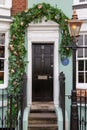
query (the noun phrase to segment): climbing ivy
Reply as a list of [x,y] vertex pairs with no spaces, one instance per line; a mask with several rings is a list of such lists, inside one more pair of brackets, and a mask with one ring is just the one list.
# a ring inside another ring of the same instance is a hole
[[32,21],[35,23],[41,22],[44,16],[45,20],[46,21],[51,20],[59,24],[60,26],[61,40],[59,49],[59,53],[61,58],[65,56],[68,57],[72,54],[71,53],[70,49],[65,49],[64,46],[68,46],[71,45],[71,37],[70,37],[67,25],[67,22],[65,20],[69,18],[59,9],[54,7],[53,8],[50,4],[42,3],[40,4],[34,5],[32,8],[28,9],[27,9],[21,13],[16,14],[13,18],[13,21],[10,28],[10,34],[11,34],[9,46],[10,53],[9,58],[9,84],[8,86],[10,91],[14,93],[14,92],[16,93],[20,92],[20,86],[21,76],[25,71],[26,66],[26,62],[25,60],[27,49],[26,51],[25,44],[25,33],[26,29]]
[[[68,23],[64,21],[69,18],[59,9],[54,7],[53,7],[49,4],[43,3],[39,3],[41,4],[34,5],[33,7],[15,15],[13,18],[13,22],[11,24],[10,31],[10,35],[9,52],[9,78],[8,91],[11,93],[16,94],[20,93],[21,85],[21,77],[25,71],[26,65],[27,64],[26,59],[25,60],[27,50],[25,46],[25,38],[26,28],[30,25],[28,24],[32,22],[37,23],[41,22],[44,17],[45,19],[45,21],[51,20],[59,24],[60,28],[61,40],[59,50],[60,57],[67,56],[67,57],[71,55],[71,51],[69,49],[65,49],[64,46],[69,46],[71,44],[71,40],[68,29],[67,24]],[[15,110],[15,106],[14,104],[14,108]]]

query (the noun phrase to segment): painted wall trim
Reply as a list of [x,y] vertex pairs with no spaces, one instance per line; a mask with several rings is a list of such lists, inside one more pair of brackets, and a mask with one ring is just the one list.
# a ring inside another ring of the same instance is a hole
[[43,21],[42,23],[36,24],[31,23],[28,28],[28,61],[29,61],[28,65],[28,69],[27,74],[28,72],[27,76],[28,75],[27,92],[27,105],[30,106],[28,105],[32,104],[32,43],[53,43],[54,45],[54,72],[53,72],[54,74],[53,95],[54,104],[58,106],[59,102],[58,100],[59,94],[59,90],[58,75],[59,72],[58,67],[59,69],[58,64],[58,57],[59,57],[58,53],[58,49],[59,33],[59,25],[56,23],[52,21],[48,21],[48,22]]
[[87,4],[82,4],[78,5],[73,5],[73,9],[80,9],[87,8]]
[[[58,126],[58,130],[63,130],[63,118],[62,109],[60,107],[56,107],[55,111],[56,109],[57,119],[58,119],[57,122]],[[69,130],[69,122],[67,112],[65,109],[65,130]]]
[[30,107],[26,107],[24,110],[23,121],[23,130],[28,130],[28,118],[30,110]]
[[11,16],[4,16],[0,15],[0,18],[7,19],[11,19]]

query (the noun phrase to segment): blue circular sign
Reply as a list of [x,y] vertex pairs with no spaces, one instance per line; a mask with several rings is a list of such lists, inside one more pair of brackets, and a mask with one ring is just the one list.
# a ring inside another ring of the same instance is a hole
[[69,64],[69,60],[66,56],[66,58],[63,58],[61,61],[64,66],[68,65]]

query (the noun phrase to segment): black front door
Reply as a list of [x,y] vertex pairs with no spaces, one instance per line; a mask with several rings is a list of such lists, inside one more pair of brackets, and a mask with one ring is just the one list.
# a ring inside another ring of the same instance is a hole
[[33,44],[32,47],[32,100],[35,101],[53,101],[53,49],[54,51],[53,46],[53,44]]

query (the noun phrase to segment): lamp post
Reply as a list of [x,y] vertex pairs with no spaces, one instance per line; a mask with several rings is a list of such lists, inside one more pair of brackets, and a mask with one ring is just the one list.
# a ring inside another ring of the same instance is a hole
[[76,39],[79,35],[80,30],[82,23],[82,21],[78,20],[78,17],[75,10],[74,11],[72,17],[72,19],[70,20],[68,20],[68,25],[70,36],[72,37],[73,41],[73,43],[71,47],[70,47],[72,50],[72,70],[73,68],[72,72],[73,78],[72,84],[71,99],[71,117],[70,126],[70,130],[79,130],[78,123],[78,108],[77,104],[76,89],[76,51],[78,47],[76,43],[77,43],[77,39]]

